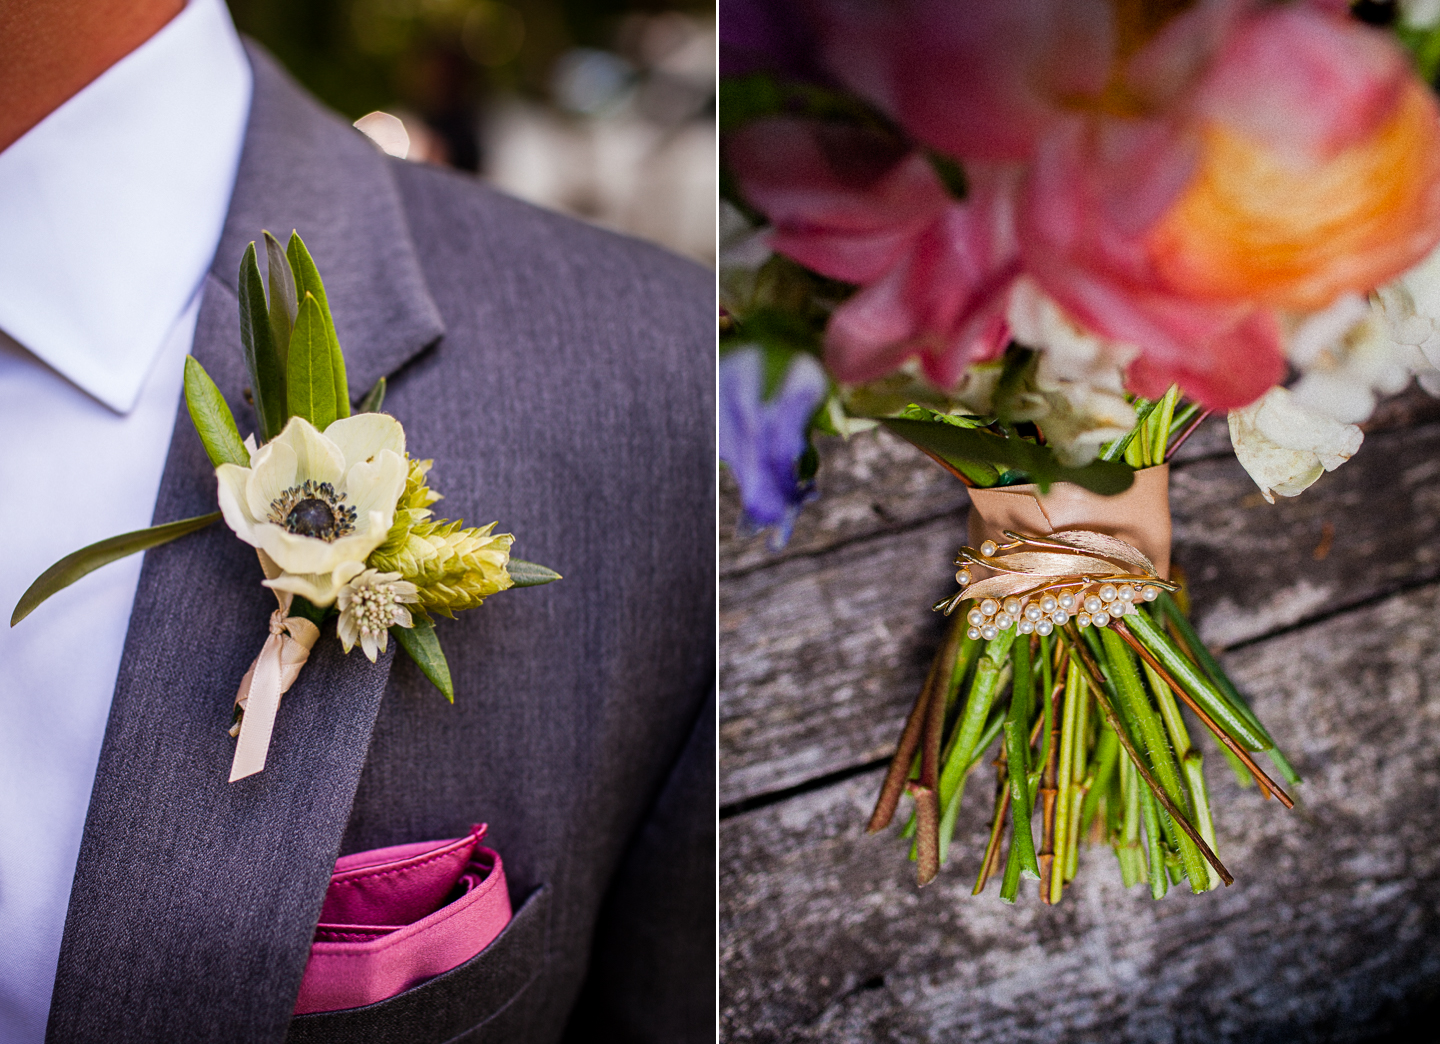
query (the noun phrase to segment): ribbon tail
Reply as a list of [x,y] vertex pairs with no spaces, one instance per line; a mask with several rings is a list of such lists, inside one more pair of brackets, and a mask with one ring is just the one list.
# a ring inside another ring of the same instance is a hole
[[284,635],[270,634],[252,669],[240,731],[229,780],[233,782],[257,773],[264,769],[274,723],[282,692],[282,654]]

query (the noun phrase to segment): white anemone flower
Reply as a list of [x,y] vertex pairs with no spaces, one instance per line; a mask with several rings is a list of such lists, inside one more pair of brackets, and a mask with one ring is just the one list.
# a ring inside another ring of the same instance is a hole
[[280,435],[258,449],[250,441],[250,468],[224,463],[217,470],[220,506],[226,522],[242,540],[261,551],[278,567],[280,575],[265,581],[266,586],[304,597],[320,608],[333,604],[341,587],[364,571],[366,558],[385,540],[407,477],[403,428],[393,417],[368,412],[335,421],[322,433],[301,417],[292,418]]
[[370,662],[375,662],[378,653],[386,650],[389,628],[396,625],[408,628],[413,626],[412,614],[404,605],[418,602],[418,590],[415,584],[401,579],[401,574],[396,572],[381,573],[370,568],[354,578],[339,591],[337,602],[341,614],[337,623],[337,632],[347,655],[358,641]]
[[1332,471],[1357,452],[1363,440],[1363,434],[1358,426],[1337,421],[1328,413],[1309,407],[1285,387],[1275,386],[1250,406],[1230,412],[1228,416],[1231,439],[1238,460],[1257,485],[1267,501],[1273,504],[1275,494],[1288,497],[1299,495],[1326,471]]

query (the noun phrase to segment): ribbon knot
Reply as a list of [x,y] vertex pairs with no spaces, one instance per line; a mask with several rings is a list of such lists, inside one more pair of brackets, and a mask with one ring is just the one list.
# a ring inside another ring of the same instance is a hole
[[280,698],[294,683],[319,637],[319,628],[307,618],[286,615],[289,601],[287,596],[279,608],[271,614],[269,622],[270,635],[242,680],[235,700],[243,716],[230,734],[239,736],[229,779],[233,782],[263,770]]

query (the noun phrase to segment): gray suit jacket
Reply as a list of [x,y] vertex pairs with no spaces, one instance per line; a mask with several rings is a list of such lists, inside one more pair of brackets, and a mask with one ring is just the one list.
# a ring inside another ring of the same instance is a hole
[[[237,187],[204,298],[193,349],[250,431],[234,284],[243,247],[264,229],[301,231],[324,274],[356,397],[388,374],[386,409],[402,421],[415,455],[433,458],[442,514],[515,532],[517,554],[560,570],[562,583],[506,593],[440,628],[458,693],[450,707],[407,658],[343,656],[330,628],[280,710],[266,771],[233,785],[226,782],[233,741],[225,734],[236,685],[262,642],[272,602],[251,550],[220,525],[149,553],[144,564],[78,862],[49,1022],[49,1041],[134,1042],[712,1040],[714,1031],[714,739],[713,276],[659,250],[517,203],[448,171],[391,160],[304,94],[254,47],[255,93]],[[336,854],[405,842],[458,836],[481,820],[504,859],[516,915],[502,936],[468,964],[383,1003],[350,1012],[290,1017],[320,906]],[[216,509],[214,474],[181,405],[156,509],[157,523]]]

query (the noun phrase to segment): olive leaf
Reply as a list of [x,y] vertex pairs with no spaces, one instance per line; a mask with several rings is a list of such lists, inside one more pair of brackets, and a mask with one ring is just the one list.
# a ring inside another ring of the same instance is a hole
[[217,387],[202,366],[195,358],[187,356],[184,369],[184,389],[188,411],[212,464],[217,467],[225,462],[248,468],[250,458],[228,405]]
[[387,380],[382,375],[356,408],[356,413],[375,413],[380,411],[387,391]]
[[391,626],[390,633],[430,681],[437,687],[450,703],[454,704],[454,689],[448,665],[436,634],[433,620],[426,616],[415,614],[413,627]]
[[340,418],[351,416],[346,367],[324,286],[312,257],[297,231],[292,231],[286,252],[295,283],[297,299],[302,302],[306,294],[312,295],[318,305],[331,358],[331,368],[334,375],[335,401],[335,417]]
[[978,429],[967,429],[953,424],[903,418],[885,418],[880,421],[888,430],[961,470],[976,464],[984,464],[1022,473],[1045,491],[1055,482],[1067,481],[1103,495],[1114,495],[1128,489],[1133,481],[1133,469],[1123,463],[1099,461],[1077,468],[1062,465],[1050,449],[1020,438],[1006,438]]
[[288,408],[290,415],[304,418],[322,432],[337,419],[337,391],[333,360],[319,305],[313,295],[306,292],[300,304],[291,338],[287,372]]
[[512,557],[508,559],[507,570],[515,587],[538,586],[562,579],[561,574],[541,565]]
[[134,553],[162,545],[212,524],[222,517],[219,511],[210,514],[181,520],[105,539],[67,555],[49,568],[24,592],[13,612],[10,625],[15,626],[48,598],[96,569]]
[[255,242],[251,241],[242,258],[238,284],[242,345],[262,441],[268,441],[280,433],[287,419],[286,367],[277,348],[258,265]]
[[287,363],[289,341],[296,318],[298,306],[295,279],[283,247],[269,231],[263,231],[267,259],[267,279],[269,291],[270,323],[279,360],[283,369]]

